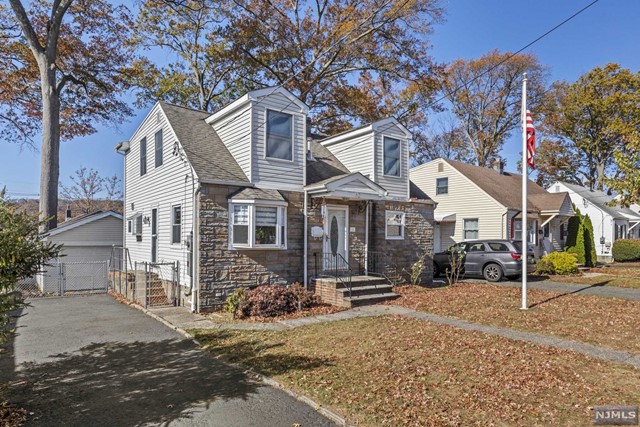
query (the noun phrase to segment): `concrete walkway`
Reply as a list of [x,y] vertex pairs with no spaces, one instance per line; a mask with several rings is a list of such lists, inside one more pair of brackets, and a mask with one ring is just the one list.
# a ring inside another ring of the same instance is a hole
[[[640,300],[640,289],[625,288],[610,286],[605,286],[608,279],[603,276],[601,284],[590,285],[548,281],[529,281],[527,285],[529,289],[533,289],[574,294],[613,298],[617,298],[627,300]],[[492,285],[519,288],[521,287],[521,282],[506,281],[506,282],[489,283]],[[480,283],[488,283],[484,281],[465,280]]]
[[369,317],[393,315],[400,315],[455,327],[466,330],[477,331],[492,335],[496,335],[515,340],[569,350],[599,359],[628,365],[640,369],[640,355],[622,351],[618,351],[576,341],[540,334],[470,322],[450,317],[440,316],[392,305],[375,305],[356,308],[332,314],[293,319],[272,323],[219,323],[210,321],[198,314],[189,313],[183,308],[166,308],[149,310],[150,314],[162,321],[172,325],[184,333],[188,329],[225,329],[248,330],[286,330],[304,326],[363,317]]

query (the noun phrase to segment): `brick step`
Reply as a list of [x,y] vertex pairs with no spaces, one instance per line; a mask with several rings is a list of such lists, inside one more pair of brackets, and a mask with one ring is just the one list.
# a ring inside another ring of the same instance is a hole
[[397,299],[399,295],[393,292],[387,292],[373,295],[352,296],[352,297],[345,296],[344,301],[354,307],[366,305],[370,305],[389,300]]
[[[374,285],[356,286],[352,287],[351,292],[351,296],[355,296],[374,295],[379,294],[392,293],[393,286],[388,284],[382,284],[378,285]],[[337,289],[335,291],[342,293],[343,298],[349,296],[349,289],[345,287]]]
[[[384,278],[380,278],[368,276],[354,276],[351,280],[351,288],[362,287],[380,285],[389,285],[388,281]],[[316,281],[324,285],[335,285],[336,289],[338,289],[346,287],[345,282],[339,279],[331,278],[317,278]],[[345,278],[344,281],[349,280]]]

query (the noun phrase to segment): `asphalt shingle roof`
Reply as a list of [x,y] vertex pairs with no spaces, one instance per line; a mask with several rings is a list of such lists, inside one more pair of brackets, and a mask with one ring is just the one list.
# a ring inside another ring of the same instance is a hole
[[[501,174],[497,171],[493,169],[460,162],[448,159],[442,159],[445,161],[473,182],[485,192],[501,204],[510,209],[522,209],[522,175],[508,172]],[[550,193],[533,181],[528,180],[527,192],[528,196],[529,208],[536,208],[539,210],[548,210],[550,211],[559,210],[568,194],[566,193]]]
[[245,188],[228,197],[229,199],[236,200],[260,200],[281,201],[285,201],[284,197],[280,194],[278,190],[267,189],[249,188]]
[[636,220],[640,220],[640,215],[629,208],[623,207],[619,205],[613,206],[608,206],[609,203],[614,201],[614,198],[599,190],[591,190],[582,186],[565,182],[560,182],[572,191],[586,199],[606,213],[614,218],[622,218],[626,219],[630,217]]
[[207,181],[218,181],[249,182],[245,174],[211,125],[206,123],[205,119],[211,115],[210,113],[179,106],[160,101],[160,105],[183,148],[189,160],[200,180]]
[[347,175],[351,173],[329,150],[318,142],[312,141],[310,144],[312,155],[315,160],[307,162],[307,166],[306,185],[313,184],[326,181],[339,176]]

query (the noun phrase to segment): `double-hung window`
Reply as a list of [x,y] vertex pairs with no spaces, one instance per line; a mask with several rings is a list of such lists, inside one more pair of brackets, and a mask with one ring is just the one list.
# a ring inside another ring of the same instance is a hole
[[155,135],[155,166],[156,168],[162,165],[163,163],[163,135],[162,130],[159,130]]
[[384,137],[383,142],[383,170],[385,176],[391,176],[400,177],[400,148],[401,144],[399,139],[392,138],[388,137]]
[[140,176],[142,176],[146,174],[147,170],[147,139],[143,138],[140,143]]
[[386,211],[385,218],[386,227],[385,230],[385,236],[387,240],[399,240],[404,239],[405,217],[405,212],[390,211]]
[[464,219],[463,225],[464,227],[463,232],[463,236],[464,240],[471,240],[479,238],[479,222],[477,218],[471,219]]
[[174,244],[179,244],[181,241],[181,216],[182,218],[181,211],[181,205],[176,205],[172,207],[172,214],[171,216],[172,220],[171,243]]
[[286,206],[282,205],[272,205],[253,202],[230,202],[229,245],[231,249],[252,248],[286,248]]
[[132,234],[136,236],[136,241],[142,241],[143,227],[143,218],[142,214],[137,214],[133,216],[132,221]]
[[436,195],[448,194],[448,177],[443,177],[445,178],[437,178],[436,181]]
[[270,158],[291,161],[293,160],[293,115],[271,110],[267,110],[266,137],[266,150],[265,157]]

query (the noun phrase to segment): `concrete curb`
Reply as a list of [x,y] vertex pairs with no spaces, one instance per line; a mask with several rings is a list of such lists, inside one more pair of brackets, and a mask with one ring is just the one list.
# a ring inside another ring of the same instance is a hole
[[[288,387],[274,379],[266,376],[244,366],[224,361],[225,364],[232,366],[245,372],[258,379],[262,382],[270,386],[281,390],[290,396],[306,404],[322,415],[340,426],[352,426],[345,417],[319,404],[309,397],[294,390]],[[174,325],[165,319],[149,310],[136,304],[129,305],[139,310],[190,340],[204,351],[202,344],[192,335],[185,330]]]

